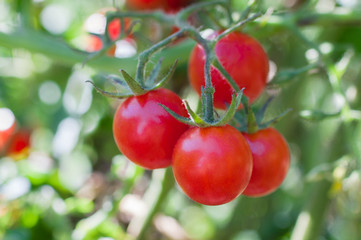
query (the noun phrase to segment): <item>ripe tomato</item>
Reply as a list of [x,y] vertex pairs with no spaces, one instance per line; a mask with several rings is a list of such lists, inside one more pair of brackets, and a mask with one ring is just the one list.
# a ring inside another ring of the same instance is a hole
[[[221,39],[215,46],[215,52],[221,64],[234,80],[240,88],[245,87],[244,94],[249,97],[250,102],[253,102],[262,92],[266,85],[269,67],[268,64],[268,58],[260,43],[251,37],[245,34],[237,32],[233,32]],[[205,86],[205,77],[204,73],[205,55],[203,48],[198,44],[193,50],[190,57],[188,69],[188,75],[192,86],[200,96],[201,93],[201,86]],[[211,66],[211,79],[215,89],[214,98],[214,106],[221,109],[226,109],[226,105],[229,105],[231,101],[233,89],[226,79],[215,67]]]
[[179,185],[188,196],[195,201],[207,205],[219,205],[229,202],[237,197],[246,187],[250,179],[252,168],[252,157],[250,149],[244,137],[233,127],[228,125],[220,127],[192,128],[185,132],[178,141],[174,149],[172,162],[174,175],[176,180]]
[[[115,9],[109,8],[105,8],[94,14],[90,16],[87,20],[85,25],[86,29],[89,33],[104,34],[106,27],[106,19],[105,15],[107,11],[115,11]],[[120,19],[113,19],[108,25],[108,32],[110,40],[115,41],[120,37],[121,29],[121,23]],[[92,52],[101,50],[103,46],[103,41],[98,37],[91,34],[88,38],[88,42],[86,48],[87,51]],[[130,27],[131,20],[127,18],[124,19],[125,31]],[[114,56],[114,54],[116,49],[115,45],[109,49],[110,50],[106,53],[110,56]],[[131,38],[131,36],[127,36],[127,38]]]
[[162,9],[168,12],[175,12],[188,5],[193,1],[191,0],[126,0],[126,7],[132,10],[149,10]]
[[10,109],[6,108],[0,108],[0,153],[1,153],[7,144],[9,140],[14,132],[16,127],[16,121],[15,117],[13,113]]
[[163,0],[126,0],[126,7],[132,10],[151,10],[160,9],[164,7],[165,5],[165,1]]
[[189,5],[194,1],[191,0],[165,0],[166,2],[166,6],[167,6],[166,10],[169,12],[176,12],[180,10],[180,9],[185,7]]
[[12,137],[10,141],[10,143],[7,149],[7,155],[12,157],[13,159],[18,160],[19,160],[28,156],[30,147],[30,138],[31,134],[30,134],[29,130],[23,129],[21,129],[15,133]]
[[243,193],[243,195],[257,197],[263,196],[271,193],[277,189],[280,186],[286,175],[290,164],[290,154],[287,142],[279,132],[273,128],[266,128],[252,134],[243,133],[251,149],[253,158],[253,169],[251,179],[247,187]]
[[159,89],[148,92],[144,95],[131,97],[125,100],[116,111],[113,123],[113,132],[116,143],[121,152],[133,162],[145,168],[152,169],[167,167],[171,164],[172,154],[174,146],[181,135],[188,129],[188,125],[179,122],[163,109],[159,104],[163,104],[175,112],[187,118],[188,114],[180,98],[174,93],[166,89]]

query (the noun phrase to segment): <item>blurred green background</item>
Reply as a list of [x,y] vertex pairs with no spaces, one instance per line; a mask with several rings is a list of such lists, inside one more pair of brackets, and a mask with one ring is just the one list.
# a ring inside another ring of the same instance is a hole
[[[140,22],[134,33],[134,43],[122,45],[116,52],[116,57],[110,57],[105,54],[91,58],[86,54],[88,38],[86,23],[91,15],[114,4],[122,9],[124,2],[107,0],[88,1],[60,0],[1,0],[0,5],[0,108],[11,110],[16,118],[16,132],[21,136],[18,140],[15,135],[10,139],[21,142],[11,152],[10,141],[0,152],[0,239],[9,240],[87,239],[91,240],[132,239],[142,230],[146,239],[229,239],[233,240],[290,239],[328,239],[353,240],[361,239],[361,180],[360,176],[361,156],[361,2],[357,0],[322,0],[318,1],[294,0],[256,1],[252,8],[266,14],[243,29],[260,41],[269,55],[273,77],[263,95],[255,104],[262,105],[269,96],[276,96],[266,115],[270,118],[289,108],[294,109],[275,126],[287,139],[292,153],[290,170],[282,186],[271,195],[260,198],[249,198],[241,196],[233,202],[220,206],[203,206],[188,199],[178,187],[173,187],[167,195],[163,196],[152,221],[145,221],[162,189],[163,170],[147,171],[136,166],[121,155],[114,142],[112,134],[112,120],[114,111],[121,101],[106,98],[96,93],[86,80],[91,80],[108,90],[117,90],[104,78],[94,77],[117,73],[121,67],[134,75],[137,54],[171,33],[171,26],[153,21]],[[184,40],[163,50],[152,61],[164,55],[164,71],[178,58],[179,62],[175,75],[167,86],[189,100],[192,106],[197,106],[197,96],[187,82],[187,59],[195,42]],[[235,18],[239,18],[250,2],[243,0],[232,0],[231,6]],[[10,115],[1,115],[0,122],[5,122]],[[216,16],[219,8],[209,10]],[[209,27],[205,22],[201,29]],[[201,11],[198,18],[202,19]]]

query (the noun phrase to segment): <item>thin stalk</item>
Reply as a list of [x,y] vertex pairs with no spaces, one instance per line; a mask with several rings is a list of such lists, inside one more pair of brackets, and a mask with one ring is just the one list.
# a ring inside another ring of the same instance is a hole
[[229,28],[217,36],[215,42],[217,42],[224,37],[230,33],[235,31],[237,30],[244,25],[249,22],[253,21],[262,15],[261,13],[257,13],[248,18],[239,22],[233,26]]
[[135,78],[138,83],[143,86],[144,84],[144,76],[146,64],[150,59],[151,56],[155,53],[163,48],[164,48],[169,44],[180,38],[184,36],[186,30],[184,29],[183,29],[169,36],[160,42],[159,42],[143,52],[138,56],[138,62],[137,67],[136,78]]

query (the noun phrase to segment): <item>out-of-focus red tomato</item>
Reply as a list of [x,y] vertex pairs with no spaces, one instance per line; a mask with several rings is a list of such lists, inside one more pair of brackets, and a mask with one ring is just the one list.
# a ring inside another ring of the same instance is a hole
[[[106,20],[106,16],[105,16],[108,11],[116,11],[112,8],[105,8],[94,14],[89,17],[86,21],[85,27],[87,32],[94,34],[98,34],[102,35],[105,34],[106,27],[107,23]],[[111,21],[108,25],[108,31],[109,37],[111,41],[115,41],[120,38],[121,30],[121,20],[118,18]],[[85,49],[89,52],[93,52],[100,51],[103,47],[103,42],[100,37],[91,34],[88,38]],[[123,22],[125,26],[124,33],[129,30],[131,22],[129,18],[123,18]],[[107,52],[107,56],[114,56],[116,51],[116,47],[114,44]],[[131,39],[131,35],[127,36],[126,35],[126,39]]]
[[28,156],[30,147],[30,138],[31,134],[29,130],[23,129],[21,129],[15,133],[11,138],[9,145],[7,149],[7,155],[11,157],[16,160],[19,160],[23,158]]
[[3,151],[8,142],[15,130],[16,126],[16,121],[15,117],[13,113],[10,109],[6,108],[0,108],[0,153]]

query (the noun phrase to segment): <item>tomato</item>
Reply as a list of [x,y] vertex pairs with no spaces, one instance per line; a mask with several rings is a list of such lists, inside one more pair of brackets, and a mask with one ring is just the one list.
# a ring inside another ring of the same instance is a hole
[[187,118],[188,114],[180,98],[174,93],[166,89],[159,89],[148,92],[143,95],[130,97],[123,102],[116,111],[113,123],[113,132],[116,143],[121,152],[133,162],[147,169],[153,169],[167,167],[171,164],[173,148],[180,136],[189,128],[188,125],[179,122],[163,109],[162,104],[166,106],[175,112]]
[[0,153],[1,153],[7,144],[9,140],[14,132],[16,127],[16,121],[15,117],[13,113],[10,109],[6,108],[0,108]]
[[174,175],[177,182],[186,195],[193,200],[202,204],[209,205],[220,205],[231,201],[237,197],[246,187],[251,177],[252,165],[252,158],[250,149],[244,137],[234,128],[228,125],[220,127],[192,128],[185,132],[178,141],[174,149],[172,162]]
[[180,9],[185,7],[189,5],[194,1],[190,0],[165,0],[166,2],[167,9],[166,10],[170,12],[176,12],[180,10]]
[[175,12],[188,5],[193,1],[191,0],[126,0],[126,7],[132,10],[151,10],[162,9],[168,12]]
[[[261,94],[266,85],[269,67],[268,64],[268,58],[260,43],[251,37],[245,34],[237,32],[234,32],[227,35],[218,42],[215,47],[215,53],[221,64],[234,80],[240,88],[245,88],[244,93],[249,99],[251,103]],[[190,57],[188,69],[188,75],[192,86],[200,96],[201,93],[201,86],[205,86],[205,77],[204,73],[205,55],[203,48],[198,44],[193,50]],[[214,98],[214,106],[221,109],[226,109],[227,104],[229,105],[231,101],[233,89],[226,79],[215,67],[211,66],[211,79],[215,89]]]
[[10,143],[7,149],[7,155],[10,156],[16,160],[18,160],[28,156],[30,147],[30,137],[31,135],[29,131],[25,129],[21,129],[15,133],[12,137],[10,141]]
[[266,128],[252,134],[243,133],[252,151],[253,163],[253,169],[251,179],[243,194],[247,196],[258,197],[269,194],[276,190],[282,183],[288,171],[290,162],[290,154],[287,142],[279,132],[273,128]]
[[132,10],[152,10],[159,9],[163,8],[165,3],[164,0],[126,0],[126,7]]
[[[86,22],[86,29],[89,33],[104,34],[106,27],[106,20],[105,16],[106,12],[111,11],[115,11],[116,9],[109,8],[105,8],[94,14],[89,17]],[[108,25],[108,31],[109,37],[111,41],[115,41],[120,38],[121,28],[121,20],[117,18],[111,21]],[[100,51],[103,47],[103,42],[99,37],[94,35],[89,35],[86,50],[89,52]],[[125,32],[130,26],[131,21],[127,18],[124,18]],[[115,46],[112,46],[107,53],[110,56],[114,56],[116,48]],[[126,39],[133,37],[131,36],[127,36]]]

